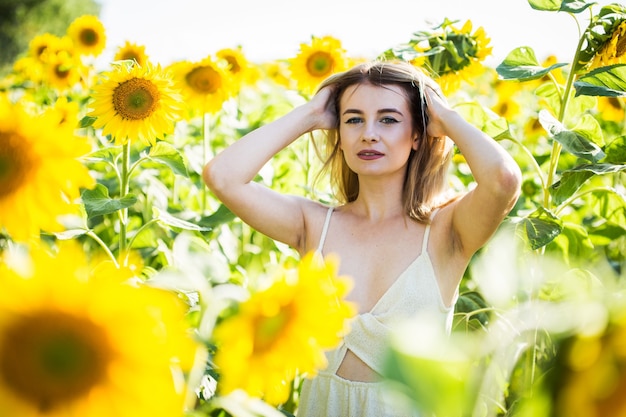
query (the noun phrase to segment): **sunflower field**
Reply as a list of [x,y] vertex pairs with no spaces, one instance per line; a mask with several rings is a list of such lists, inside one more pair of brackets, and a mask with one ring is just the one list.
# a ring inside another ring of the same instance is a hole
[[[325,365],[324,351],[336,347],[355,308],[344,299],[351,287],[350,277],[338,275],[340,259],[303,256],[247,227],[216,199],[202,181],[202,168],[213,155],[250,131],[277,118],[310,98],[322,79],[368,59],[405,60],[428,71],[438,81],[452,106],[506,149],[521,167],[524,179],[519,200],[491,242],[473,258],[461,285],[452,334],[446,336],[417,318],[394,330],[388,344],[386,380],[391,400],[411,410],[440,417],[527,416],[605,417],[626,415],[626,107],[626,7],[617,3],[600,8],[589,0],[527,0],[532,9],[571,15],[580,28],[580,38],[571,40],[576,53],[570,63],[551,56],[539,61],[530,45],[517,47],[494,69],[482,63],[491,53],[489,34],[471,23],[446,19],[435,27],[419,31],[372,57],[352,57],[333,36],[312,36],[296,56],[260,63],[249,62],[242,48],[224,48],[196,62],[155,63],[132,39],[119,46],[113,62],[102,70],[94,64],[106,46],[106,29],[97,16],[85,15],[70,23],[64,36],[37,35],[0,84],[0,415],[11,417],[118,416],[122,417],[297,416],[300,383]],[[312,184],[320,165],[310,138],[301,138],[263,167],[256,180],[279,191],[334,203],[325,183]],[[460,194],[474,186],[462,154],[454,154],[451,187]]]

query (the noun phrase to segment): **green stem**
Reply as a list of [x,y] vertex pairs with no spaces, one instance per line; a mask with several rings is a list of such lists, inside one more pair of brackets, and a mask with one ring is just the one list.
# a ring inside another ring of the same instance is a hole
[[[132,246],[135,240],[139,234],[153,224],[159,221],[157,220],[159,219],[153,218],[140,227],[137,231],[129,241],[127,246],[128,248],[132,248]],[[125,260],[125,262],[128,258],[128,255],[127,253]]]
[[[204,167],[208,162],[209,154],[209,137],[208,130],[210,126],[207,120],[208,114],[203,112],[202,121],[202,134],[203,158],[202,160],[203,162],[202,166]],[[204,213],[206,209],[208,193],[208,188],[205,186],[203,186],[201,196],[202,199],[201,204],[201,213]]]
[[533,167],[537,173],[542,185],[542,189],[546,190],[546,185],[545,181],[543,177],[543,172],[540,167],[531,151],[519,141],[513,138],[509,138],[512,142],[518,145],[529,158]]
[[90,237],[99,244],[99,245],[105,252],[113,262],[116,267],[120,267],[119,266],[118,262],[114,255],[106,244],[100,239],[98,235],[91,230],[90,230],[88,231],[87,231],[86,235]]
[[588,194],[600,191],[604,191],[616,194],[616,195],[621,196],[621,195],[616,189],[606,186],[608,187],[595,187],[581,192],[571,196],[562,203],[555,209],[554,214],[557,215],[566,207],[576,200]]
[[[585,40],[584,36],[580,35],[579,40],[574,57],[572,61],[564,92],[561,101],[561,105],[558,117],[558,122],[563,123],[570,95],[576,74],[575,67]],[[547,186],[544,187],[544,207],[549,208],[551,204],[551,196],[548,188],[554,181],[560,155],[562,148],[561,144],[553,140],[553,144],[547,178]]]
[[[122,145],[122,161],[120,187],[120,197],[125,197],[129,192],[130,157],[130,141],[128,141]],[[124,208],[120,210],[120,220],[119,243],[119,253],[120,259],[126,256],[127,247],[128,247],[126,239],[128,219],[128,208]]]

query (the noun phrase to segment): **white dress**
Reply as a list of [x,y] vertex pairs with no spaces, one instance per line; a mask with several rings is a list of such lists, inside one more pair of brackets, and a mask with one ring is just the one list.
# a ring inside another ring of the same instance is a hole
[[[297,417],[412,417],[419,416],[419,413],[403,414],[394,409],[390,401],[386,400],[385,382],[361,382],[348,380],[335,375],[348,349],[379,374],[383,373],[383,363],[391,325],[401,319],[411,317],[420,312],[433,312],[441,320],[441,324],[449,331],[452,322],[453,306],[445,306],[427,250],[430,224],[425,229],[422,251],[388,289],[369,312],[359,314],[350,322],[350,332],[346,335],[338,348],[327,353],[328,366],[319,372],[315,378],[303,381]],[[333,208],[328,211],[318,249],[321,255]]]

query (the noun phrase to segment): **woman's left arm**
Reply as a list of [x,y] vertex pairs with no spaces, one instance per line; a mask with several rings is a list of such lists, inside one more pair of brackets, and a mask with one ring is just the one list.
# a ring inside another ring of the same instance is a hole
[[476,185],[473,189],[451,205],[451,230],[458,249],[469,259],[476,251],[486,243],[515,204],[520,192],[521,174],[519,167],[512,157],[493,139],[466,121],[463,117],[450,107],[442,96],[430,88],[425,88],[429,119],[427,130],[428,135],[434,137],[448,137],[454,142],[464,157],[473,175]]

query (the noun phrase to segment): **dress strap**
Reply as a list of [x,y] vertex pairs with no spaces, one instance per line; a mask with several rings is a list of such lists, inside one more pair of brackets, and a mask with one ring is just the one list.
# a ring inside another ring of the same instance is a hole
[[427,251],[428,242],[431,224],[436,215],[440,208],[438,207],[431,212],[430,218],[430,222],[426,225],[424,233],[423,241],[422,246],[422,254],[426,253]]
[[334,209],[333,207],[329,207],[327,213],[321,235],[319,243],[317,250],[317,253],[322,254],[322,251],[326,237],[332,213]]

